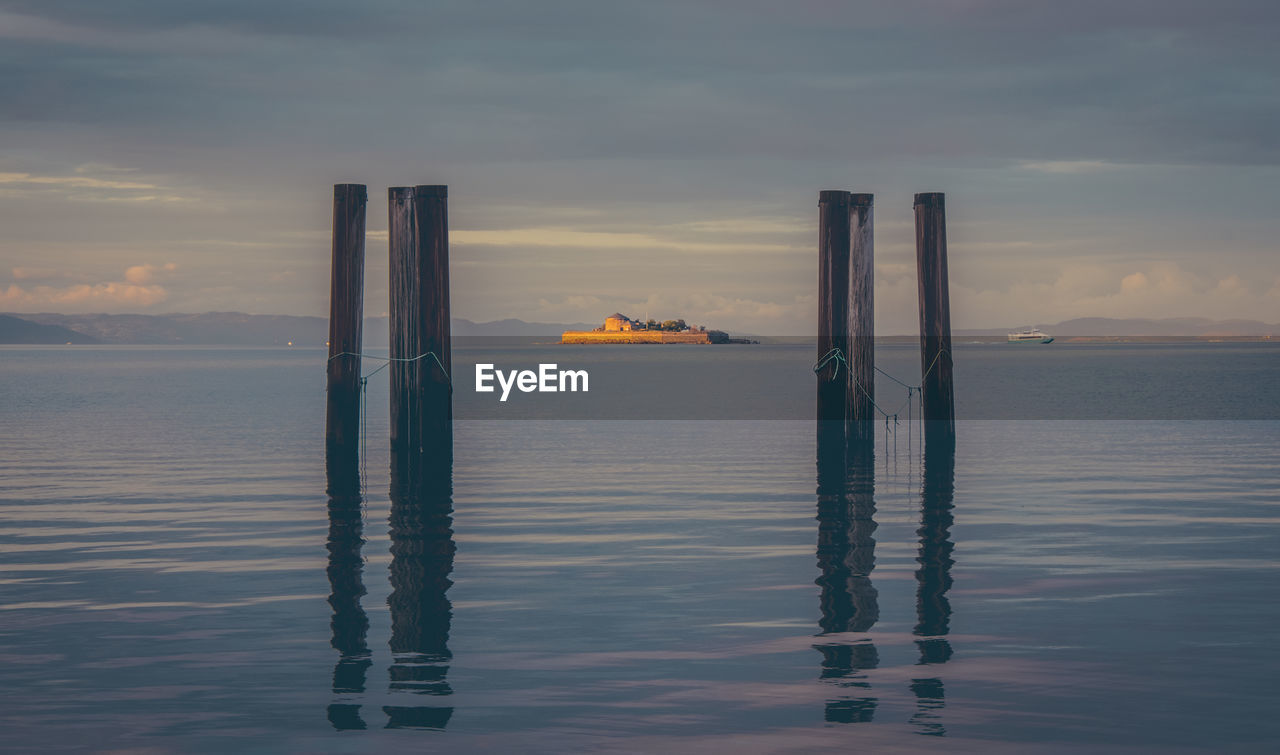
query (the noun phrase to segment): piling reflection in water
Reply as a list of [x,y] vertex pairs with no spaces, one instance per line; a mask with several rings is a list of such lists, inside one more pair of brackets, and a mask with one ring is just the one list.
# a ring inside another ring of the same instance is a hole
[[[331,645],[340,655],[333,672],[332,692],[336,695],[362,695],[365,691],[367,671],[372,662],[367,640],[369,622],[360,602],[366,592],[363,582],[363,544],[362,499],[357,495],[330,495],[328,506],[329,522],[327,574],[331,590],[329,602],[332,609],[331,628]],[[360,705],[348,702],[333,702],[328,709],[328,719],[335,729],[342,730],[367,728],[360,714]],[[329,486],[333,489],[333,477]]]
[[[919,539],[917,582],[917,623],[914,630],[919,656],[918,665],[927,666],[946,663],[952,656],[952,648],[948,638],[951,607],[946,595],[952,584],[951,573],[953,545],[950,540],[949,530],[953,522],[955,455],[954,443],[944,442],[926,442],[922,474],[921,525],[917,532]],[[945,694],[942,680],[936,677],[912,678],[911,689],[917,700],[917,710],[911,721],[922,735],[945,736],[940,713],[945,704]]]
[[[447,646],[453,609],[447,596],[455,551],[452,528],[451,465],[447,457],[427,469],[415,469],[413,475],[403,475],[393,466],[390,522],[391,560],[390,571],[391,592],[388,598],[391,620],[390,648],[394,659],[389,671],[391,692],[437,698],[453,694],[447,678],[451,654]],[[417,701],[408,704],[383,707],[388,719],[387,728],[445,728],[453,713],[453,707]]]
[[[875,544],[874,464],[870,445],[845,446],[843,422],[828,423],[819,421],[817,453],[817,510],[818,528],[817,561],[821,574],[816,582],[820,587],[821,635],[869,631],[879,618],[878,594],[870,579],[875,563]],[[840,698],[826,701],[825,721],[837,723],[867,722],[873,719],[877,704],[863,670],[876,668],[880,660],[873,642],[868,639],[860,642],[843,642],[814,645],[823,655],[820,678],[842,689]]]

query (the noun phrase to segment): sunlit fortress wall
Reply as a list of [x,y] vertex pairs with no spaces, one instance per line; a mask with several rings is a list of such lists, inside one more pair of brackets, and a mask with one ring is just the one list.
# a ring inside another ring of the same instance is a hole
[[595,331],[567,331],[562,334],[562,343],[580,343],[613,344],[630,343],[653,344],[682,343],[695,344],[728,343],[728,334],[722,331],[670,332],[652,330],[612,331],[599,330]]

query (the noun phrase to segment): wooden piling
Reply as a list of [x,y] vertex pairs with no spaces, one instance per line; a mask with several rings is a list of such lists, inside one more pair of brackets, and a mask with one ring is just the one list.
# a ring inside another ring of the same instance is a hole
[[433,468],[452,461],[452,407],[448,259],[447,186],[421,186],[389,188],[390,340],[391,440],[393,483],[415,491],[430,483]]
[[327,367],[326,458],[331,495],[348,494],[359,489],[360,386],[363,306],[363,290],[367,189],[363,184],[338,184],[334,186],[332,242],[331,301],[329,331],[329,358]]
[[921,389],[922,413],[925,424],[926,443],[954,443],[955,429],[954,403],[952,379],[953,368],[949,304],[947,254],[944,195],[940,193],[921,193],[915,195],[915,213],[922,371]]
[[851,457],[870,457],[873,453],[876,415],[874,402],[873,195],[827,190],[820,193],[818,352],[819,360],[817,402],[818,429],[825,448],[833,448],[832,437],[844,438],[844,452]]
[[[412,187],[392,187],[388,191],[389,286],[388,290],[389,354],[394,359],[410,358],[415,354],[416,343],[410,344],[410,322],[417,322],[416,310],[420,299],[413,294],[416,287],[416,241],[417,237],[413,201]],[[392,362],[388,371],[391,462],[394,471],[412,443],[409,423],[410,401],[409,390],[410,374],[416,367],[416,363]]]
[[846,431],[849,439],[850,452],[868,458],[872,456],[877,416],[874,400],[875,368],[874,363],[874,261],[873,194],[851,194],[850,209],[849,360],[851,382]]
[[852,379],[848,358],[850,352],[849,329],[851,194],[845,190],[825,190],[820,192],[819,215],[818,350],[816,414],[820,444],[824,449],[836,448],[830,439],[846,437],[844,425],[850,415],[850,391]]

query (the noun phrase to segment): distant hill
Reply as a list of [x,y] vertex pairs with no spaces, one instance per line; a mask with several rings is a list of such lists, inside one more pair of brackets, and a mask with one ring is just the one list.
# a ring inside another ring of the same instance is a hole
[[[108,344],[285,346],[291,342],[297,346],[323,346],[328,340],[328,319],[321,317],[247,314],[234,312],[212,312],[197,314],[176,313],[153,315],[129,314],[86,314],[72,315],[51,313],[6,315],[0,323],[0,343],[28,344],[103,343]],[[594,327],[580,323],[530,323],[515,319],[480,323],[454,317],[451,331],[458,336],[559,336],[564,330]],[[389,341],[387,317],[366,318],[364,325],[365,346],[384,349]]]
[[1228,320],[1211,320],[1206,318],[1140,319],[1077,318],[1048,326],[1065,336],[1182,336],[1209,337],[1232,337],[1280,335],[1280,325],[1269,324],[1258,321],[1238,319]]
[[11,344],[92,344],[100,341],[83,333],[58,325],[43,324],[9,315],[0,314],[0,343]]
[[323,345],[327,339],[327,319],[315,317],[257,315],[229,312],[212,312],[199,314],[170,314],[152,315],[130,314],[82,314],[72,315],[45,313],[19,315],[22,319],[45,325],[58,326],[78,332],[105,344],[232,345],[285,345],[292,340],[296,344]]
[[[1280,336],[1280,325],[1251,320],[1236,319],[1230,320],[1213,320],[1205,318],[1131,319],[1091,318],[1077,318],[1052,324],[1039,323],[1035,326],[1057,338],[1084,337],[1217,337],[1237,338],[1242,337]],[[1023,325],[1005,329],[955,330],[954,336],[1001,336],[1028,326]]]

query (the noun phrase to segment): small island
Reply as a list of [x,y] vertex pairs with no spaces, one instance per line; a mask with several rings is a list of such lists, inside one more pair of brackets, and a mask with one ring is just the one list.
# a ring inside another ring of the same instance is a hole
[[565,331],[562,335],[561,344],[707,344],[746,343],[746,339],[731,339],[726,332],[688,325],[681,319],[658,322],[652,319],[641,321],[620,313],[615,313],[605,318],[604,325],[589,331]]

